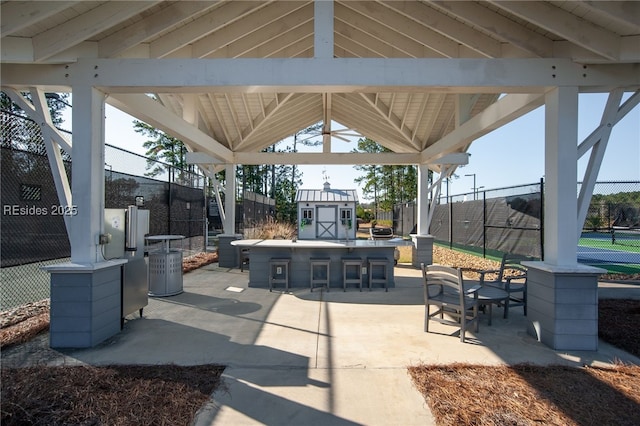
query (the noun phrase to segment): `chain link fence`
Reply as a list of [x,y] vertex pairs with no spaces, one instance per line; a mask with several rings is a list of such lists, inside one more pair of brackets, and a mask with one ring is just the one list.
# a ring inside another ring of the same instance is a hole
[[441,198],[440,204],[436,206],[431,226],[431,233],[437,241],[452,248],[456,247],[478,252],[485,256],[490,255],[499,256],[503,253],[515,253],[536,258],[543,258],[542,183],[501,188],[457,195]]
[[629,273],[640,273],[640,181],[624,181],[622,182],[597,182],[594,188],[594,193],[586,217],[578,248],[578,257],[581,262],[605,268],[612,272]]
[[[0,224],[0,310],[6,310],[22,304],[48,298],[50,277],[41,267],[69,261],[70,246],[63,217],[64,212],[59,203],[39,125],[29,119],[3,110],[0,114],[1,182],[2,220]],[[149,235],[177,234],[186,236],[185,240],[173,242],[188,255],[205,250],[206,219],[205,177],[192,170],[182,170],[112,146],[106,145],[105,150],[105,208],[124,208],[135,203],[137,197],[143,197],[144,201],[142,208],[150,211]],[[62,150],[62,156],[67,177],[71,183],[71,157]],[[71,140],[70,135],[64,135],[67,140]],[[148,176],[153,169],[153,176]]]
[[[436,241],[452,248],[459,248],[476,252],[480,254],[499,257],[504,253],[516,253],[540,259],[544,258],[544,218],[543,214],[544,184],[543,180],[535,183],[441,197],[435,208],[430,230]],[[587,264],[601,266],[613,272],[634,272],[640,266],[640,181],[624,181],[620,182],[600,182],[596,183],[582,234],[578,246],[578,261]],[[417,210],[415,203],[403,203],[395,206],[393,212],[394,234],[406,236],[409,229],[409,233],[416,232]]]

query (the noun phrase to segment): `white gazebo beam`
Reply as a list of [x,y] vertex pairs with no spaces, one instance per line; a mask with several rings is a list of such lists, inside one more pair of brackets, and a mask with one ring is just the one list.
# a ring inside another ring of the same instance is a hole
[[342,165],[365,164],[394,165],[398,165],[415,164],[418,157],[417,153],[327,153],[308,153],[252,152],[237,152],[236,157],[237,163],[248,165],[252,164],[256,165],[261,164],[294,164],[305,165],[314,164],[318,165],[325,164],[338,164]]
[[379,114],[379,118],[385,121],[388,125],[396,130],[398,134],[398,139],[402,139],[416,149],[419,148],[414,145],[411,131],[405,127],[403,127],[402,120],[394,114],[391,108],[387,105],[375,94],[367,94],[361,93],[361,97]]
[[242,143],[244,139],[239,118],[233,102],[228,92],[223,94],[226,105],[226,110],[229,111],[231,118],[231,122],[233,123],[233,127],[235,131],[238,136],[235,140],[228,142],[232,150],[236,150],[238,145]]
[[136,118],[164,131],[191,146],[192,150],[209,152],[214,156],[220,158],[226,162],[233,162],[233,154],[230,150],[183,119],[170,112],[158,102],[145,95],[133,94],[134,95],[118,94],[113,94],[107,100],[108,103]]
[[619,107],[615,116],[609,123],[601,123],[578,147],[578,158],[580,158],[599,141],[603,133],[609,125],[612,127],[617,123],[640,103],[640,90],[638,90]]
[[286,94],[276,94],[275,98],[272,102],[265,106],[260,116],[255,118],[251,117],[250,122],[251,120],[250,128],[246,129],[242,132],[243,136],[241,141],[236,144],[236,149],[243,149],[244,142],[250,139],[261,132],[262,129],[269,123],[269,119],[278,113],[282,108],[286,107],[287,102],[296,94],[290,93]]
[[592,65],[585,67],[568,59],[380,59],[358,58],[296,58],[248,59],[79,59],[74,63],[58,65],[1,64],[3,84],[10,86],[27,86],[39,85],[68,86],[70,79],[106,89],[110,93],[198,92],[207,91],[230,92],[290,92],[327,93],[414,90],[446,91],[450,93],[520,93],[545,92],[550,87],[571,85],[579,81],[581,88],[602,90],[607,87],[636,88],[640,86],[639,64]]
[[[444,164],[441,169],[438,179],[434,181],[431,185],[427,185],[428,173],[428,169],[427,165],[419,165],[418,170],[419,174],[418,185],[418,198],[422,201],[418,203],[417,212],[418,219],[417,226],[417,235],[428,235],[436,205],[438,201],[441,190],[441,185],[443,180],[449,178],[453,173],[455,169],[459,164]],[[435,192],[429,201],[429,195],[435,188]]]
[[308,125],[319,122],[322,118],[321,111],[320,96],[315,94],[292,94],[292,96],[288,95],[284,95],[287,99],[278,110],[277,113],[269,115],[268,119],[262,122],[261,126],[262,132],[257,131],[252,133],[250,139],[246,138],[242,145],[238,145],[234,151],[260,151],[264,148],[272,145],[277,141],[281,140],[291,135],[300,129]]
[[590,0],[581,2],[581,5],[588,8],[593,9],[600,13],[607,15],[608,17],[617,21],[621,24],[627,26],[633,26],[636,31],[640,31],[640,2],[636,1],[594,1]]
[[12,90],[6,90],[5,93],[40,125],[41,130],[54,183],[59,203],[69,214],[63,215],[66,228],[68,235],[70,228],[70,218],[73,211],[71,189],[60,150],[60,142],[64,140],[65,151],[71,155],[71,147],[66,141],[55,127],[53,123],[48,105],[47,105],[45,93],[41,90],[33,87],[30,92],[33,105],[29,102],[25,100],[23,96],[17,92]]
[[334,54],[334,1],[314,1],[314,57],[319,58],[333,58]]
[[375,136],[371,138],[392,151],[401,153],[416,150],[418,149],[409,147],[402,143],[404,139],[392,125],[386,120],[380,120],[380,113],[373,108],[371,104],[363,99],[356,97],[347,97],[343,95],[335,95],[333,99],[341,101],[341,110],[348,109],[350,115],[357,115],[357,119],[345,120],[343,121],[351,121],[361,134]]
[[442,155],[460,150],[476,139],[527,113],[540,106],[544,103],[544,95],[536,94],[517,95],[514,94],[506,96],[489,106],[482,112],[473,117],[438,141],[427,148],[422,152],[422,163],[431,163],[436,159]]
[[425,103],[422,107],[422,112],[419,121],[425,121],[422,129],[417,127],[413,137],[414,141],[418,140],[420,143],[422,148],[424,149],[429,141],[429,138],[432,134],[433,130],[440,115],[440,113],[448,97],[447,93],[427,93],[425,96]]
[[[622,98],[623,91],[619,89],[610,93],[607,103],[603,112],[600,125],[587,139],[595,140],[595,142],[586,144],[591,147],[591,152],[580,190],[578,198],[577,236],[579,237],[585,221],[595,185],[611,132],[615,126],[633,107],[629,108],[632,105],[637,105],[640,98],[640,92],[638,92],[622,106],[619,105]],[[579,145],[577,156],[581,157],[581,147],[585,146],[585,141]]]
[[[37,122],[45,125],[50,132],[50,138],[70,155],[72,155],[72,145],[54,125],[50,119],[48,109],[46,113],[42,113],[39,111],[17,91],[12,88],[6,87],[2,87],[2,89],[12,100],[15,103]],[[41,91],[40,89],[34,88],[30,88],[31,93],[35,90]]]
[[331,153],[331,147],[332,123],[332,93],[325,93],[322,95],[323,105],[323,120],[322,129],[323,149],[323,153]]

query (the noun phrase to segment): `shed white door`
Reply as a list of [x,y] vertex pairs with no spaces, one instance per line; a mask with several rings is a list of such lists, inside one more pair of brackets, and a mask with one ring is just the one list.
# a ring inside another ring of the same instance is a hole
[[337,206],[316,206],[316,237],[320,239],[337,239]]

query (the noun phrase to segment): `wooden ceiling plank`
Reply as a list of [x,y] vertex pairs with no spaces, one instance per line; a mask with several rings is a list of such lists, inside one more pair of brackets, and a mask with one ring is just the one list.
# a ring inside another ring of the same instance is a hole
[[193,16],[203,12],[215,6],[219,2],[187,1],[182,1],[169,4],[168,6],[137,22],[99,41],[98,45],[99,57],[113,57],[159,34],[188,20]]
[[537,26],[555,34],[591,51],[611,60],[616,60],[620,54],[620,37],[615,34],[549,3],[537,1],[496,1],[490,0],[492,4]]
[[162,58],[181,48],[194,42],[237,20],[246,15],[252,13],[257,9],[265,6],[268,2],[250,1],[228,1],[215,8],[210,12],[197,18],[188,25],[182,26],[166,34],[160,38],[151,42],[149,50],[151,58]]
[[50,17],[71,6],[77,2],[69,1],[7,1],[2,4],[2,10],[0,16],[0,34],[4,37]]
[[539,57],[549,57],[553,56],[553,41],[521,25],[510,19],[474,2],[433,1],[432,4],[455,15],[465,22],[479,27],[504,41],[512,44]]
[[101,32],[110,28],[155,5],[156,1],[140,1],[138,2],[106,2],[62,24],[41,33],[33,37],[34,58],[36,62],[44,60],[78,44]]
[[435,9],[419,2],[408,2],[384,1],[385,6],[395,10],[441,34],[454,40],[476,51],[489,58],[498,58],[502,56],[502,50],[499,42],[476,30],[462,22],[458,21]]

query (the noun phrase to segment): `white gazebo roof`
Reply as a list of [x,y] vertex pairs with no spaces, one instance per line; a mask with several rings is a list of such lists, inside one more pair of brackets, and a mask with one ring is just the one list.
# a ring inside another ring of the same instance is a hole
[[[436,171],[440,166],[432,161],[450,152],[464,152],[475,138],[543,104],[543,94],[551,87],[576,83],[581,91],[607,91],[617,86],[635,91],[639,84],[640,40],[640,5],[636,2],[536,1],[525,2],[395,1],[32,1],[2,1],[2,87],[23,90],[35,86],[47,91],[71,91],[74,85],[88,83],[105,91],[108,103],[183,140],[202,164],[258,164],[281,163],[314,164],[431,164]],[[261,150],[316,122],[324,122],[323,154],[272,154]],[[375,156],[331,152],[331,137],[341,137],[331,126],[332,121],[384,145],[393,152]],[[493,106],[501,93],[512,94]],[[153,93],[159,102],[149,99]]]

